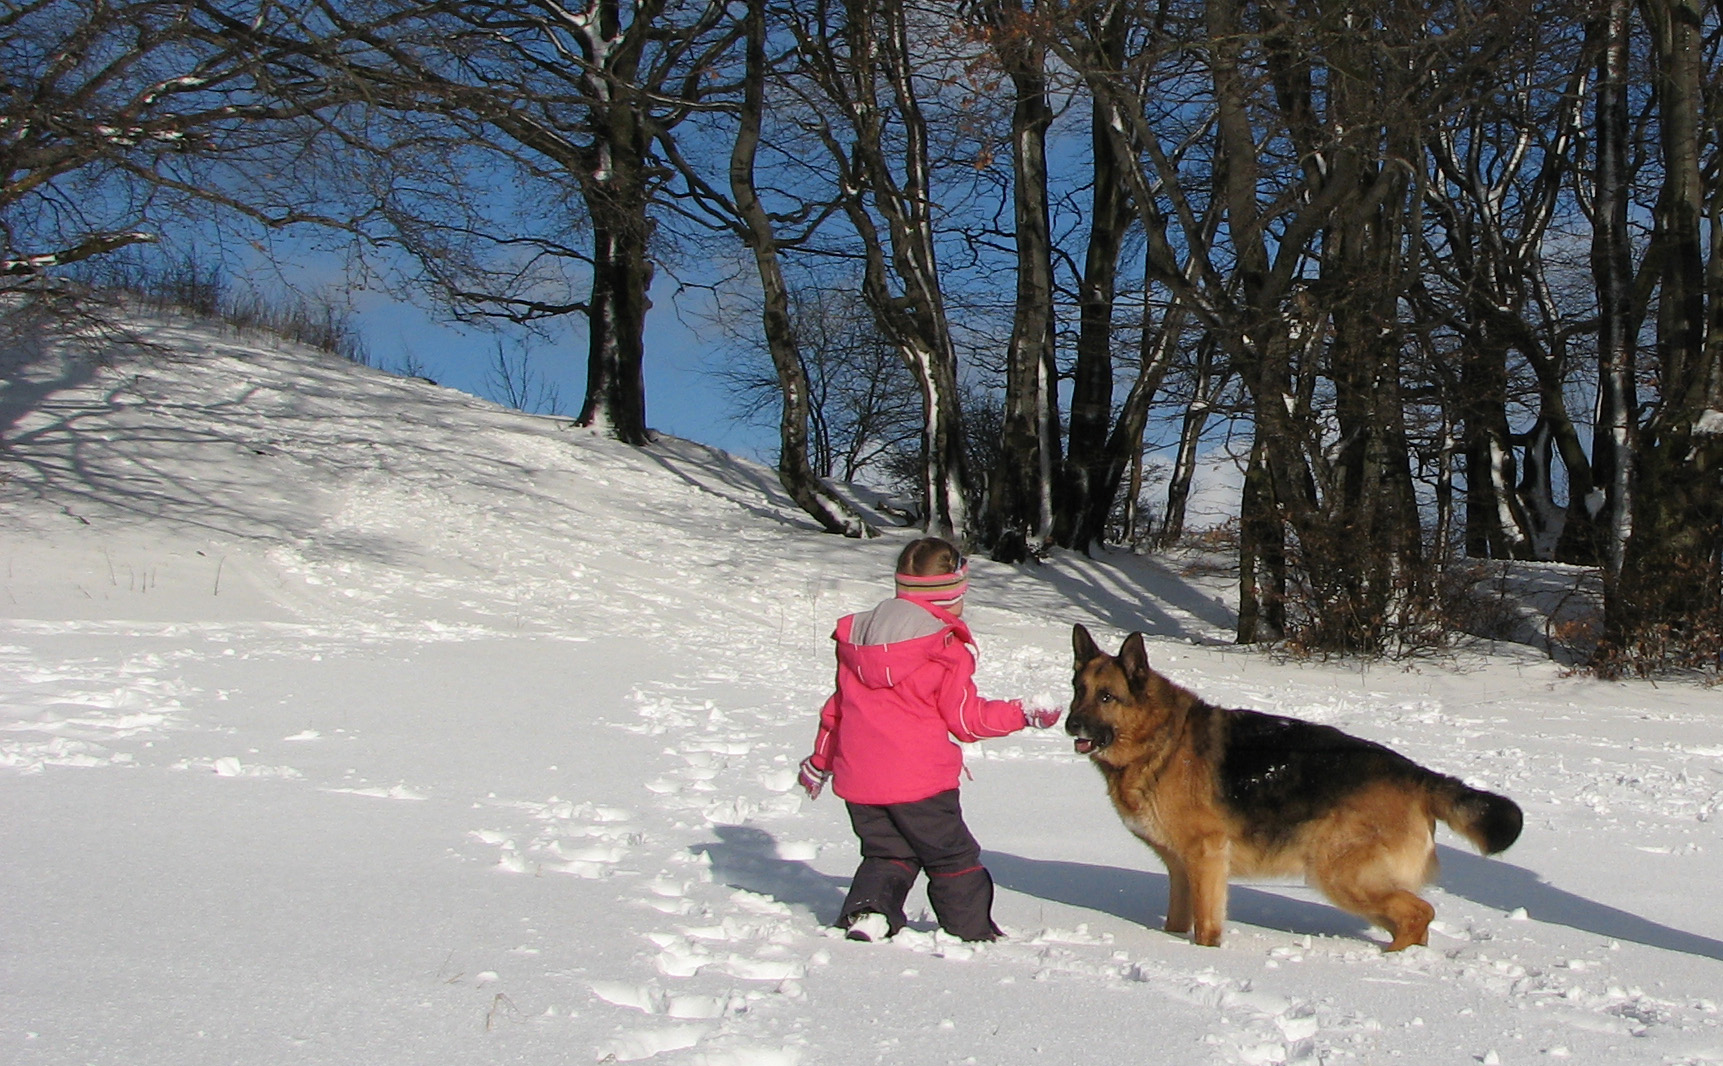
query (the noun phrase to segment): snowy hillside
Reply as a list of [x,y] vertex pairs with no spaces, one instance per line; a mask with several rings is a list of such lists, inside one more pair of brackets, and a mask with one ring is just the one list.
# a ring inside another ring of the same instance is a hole
[[1526,833],[1501,859],[1481,859],[1445,831],[1431,947],[1383,956],[1380,935],[1296,884],[1236,887],[1225,945],[1207,950],[1158,931],[1167,883],[1157,860],[1119,825],[1092,770],[1061,732],[1020,734],[972,748],[963,805],[1001,890],[995,911],[1009,938],[980,948],[944,941],[924,919],[891,944],[853,944],[827,932],[857,855],[841,801],[805,801],[792,783],[831,678],[831,622],[882,597],[903,530],[866,544],[819,535],[776,489],[770,471],[682,441],[639,451],[427,384],[196,327],[155,325],[143,346],[9,351],[0,418],[0,1061],[23,1064],[538,1064],[649,1060],[667,1066],[856,1066],[860,1064],[1723,1063],[1723,692],[1676,685],[1598,684],[1516,650],[1413,667],[1289,663],[1228,646],[1227,586],[1129,556],[1061,557],[1035,570],[976,563],[968,613],[981,644],[981,691],[996,698],[1068,691],[1071,623],[1084,622],[1109,646],[1142,629],[1158,667],[1211,699],[1333,723],[1521,802]]

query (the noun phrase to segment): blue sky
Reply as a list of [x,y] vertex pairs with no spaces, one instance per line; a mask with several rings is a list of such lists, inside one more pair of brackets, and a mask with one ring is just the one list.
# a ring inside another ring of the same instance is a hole
[[[657,431],[711,445],[748,458],[775,462],[776,435],[771,429],[739,423],[728,396],[708,369],[716,359],[736,358],[677,317],[670,299],[660,299],[647,318],[645,370],[648,424]],[[449,323],[412,304],[373,295],[360,302],[354,323],[363,335],[373,363],[391,371],[414,361],[439,384],[496,400],[489,381],[498,335]],[[530,343],[530,368],[556,386],[562,413],[576,414],[584,396],[587,351],[584,330],[572,325],[552,337]],[[761,352],[762,369],[767,369],[765,355]],[[511,336],[504,343],[519,344]]]
[[[349,312],[373,366],[396,373],[411,366],[439,384],[503,403],[491,380],[499,338],[513,352],[521,351],[521,331],[495,332],[459,325],[421,300],[410,300],[380,288],[363,287],[342,251],[318,244],[318,234],[269,234],[256,241],[238,239],[218,229],[194,230],[192,243],[164,242],[161,258],[170,264],[182,257],[218,264],[238,288],[254,288],[270,298],[328,299]],[[703,287],[682,298],[690,313],[680,315],[674,280],[662,274],[647,321],[645,372],[648,427],[660,432],[706,444],[753,460],[777,462],[776,426],[742,425],[728,395],[709,368],[744,357],[733,342],[702,335],[697,305],[715,298]],[[579,315],[570,315],[566,326],[547,336],[525,340],[533,371],[555,385],[559,414],[576,415],[584,398],[587,356],[585,326]],[[771,374],[769,356],[757,350],[760,371]],[[387,258],[372,266],[388,267]]]
[[[758,372],[770,376],[769,356],[759,348],[751,350],[700,322],[704,303],[723,298],[704,286],[681,290],[684,305],[679,308],[677,285],[665,275],[653,293],[654,305],[647,318],[645,371],[648,426],[659,432],[705,444],[745,458],[775,465],[777,454],[775,417],[770,425],[743,424],[737,415],[736,405],[713,369],[739,359],[756,358]],[[518,333],[500,334],[456,324],[425,306],[377,290],[354,291],[338,263],[300,247],[287,270],[299,292],[346,289],[346,299],[372,364],[395,373],[411,367],[440,384],[502,403],[503,399],[491,378],[499,336],[516,353],[523,341]],[[556,386],[559,414],[577,414],[584,396],[587,356],[584,323],[572,315],[567,326],[556,333],[527,341],[532,370]],[[1192,527],[1211,525],[1236,511],[1239,473],[1224,447],[1218,447],[1206,455],[1189,513]],[[1150,454],[1152,464],[1171,461],[1170,440]]]
[[[655,305],[648,317],[646,366],[647,422],[656,431],[710,445],[730,453],[770,464],[776,463],[776,427],[741,424],[722,385],[715,380],[711,367],[720,361],[738,358],[734,343],[721,345],[678,316],[673,298],[655,296]],[[396,370],[412,357],[437,383],[494,400],[487,378],[495,356],[496,334],[447,323],[422,308],[377,294],[365,294],[357,300],[356,324],[364,335],[373,364]],[[586,348],[584,330],[575,323],[555,337],[532,343],[532,368],[556,383],[563,413],[576,414],[584,395]],[[1206,454],[1188,511],[1192,529],[1215,524],[1236,512],[1241,476],[1235,461],[1220,447]],[[768,356],[759,351],[760,370],[769,371]],[[1170,460],[1170,450],[1154,454],[1157,459]]]

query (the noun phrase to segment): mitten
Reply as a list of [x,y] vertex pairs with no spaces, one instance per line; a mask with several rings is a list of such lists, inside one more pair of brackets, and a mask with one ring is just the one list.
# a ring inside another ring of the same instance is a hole
[[830,771],[819,769],[815,764],[815,757],[811,755],[801,761],[798,782],[810,799],[816,799],[823,789],[830,776]]
[[1034,708],[1025,710],[1025,716],[1028,725],[1040,729],[1046,729],[1051,728],[1057,724],[1063,715],[1063,708],[1054,707],[1052,708]]

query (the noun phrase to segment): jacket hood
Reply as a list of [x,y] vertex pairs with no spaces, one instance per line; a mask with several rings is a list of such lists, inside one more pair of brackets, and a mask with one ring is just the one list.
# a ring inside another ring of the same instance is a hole
[[969,629],[959,620],[946,615],[941,629],[929,635],[888,644],[855,644],[849,639],[854,616],[845,616],[839,622],[833,638],[837,643],[837,656],[840,667],[850,670],[863,685],[873,690],[897,687],[930,663],[942,662],[956,650],[971,641]]

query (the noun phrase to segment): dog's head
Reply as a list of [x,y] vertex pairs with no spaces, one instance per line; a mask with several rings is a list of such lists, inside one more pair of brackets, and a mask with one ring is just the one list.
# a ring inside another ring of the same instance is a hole
[[1142,634],[1133,632],[1124,642],[1117,657],[1103,652],[1080,623],[1073,628],[1075,663],[1072,700],[1066,720],[1066,730],[1074,739],[1075,751],[1103,763],[1122,765],[1141,754],[1143,746],[1181,709],[1180,690],[1149,667]]

